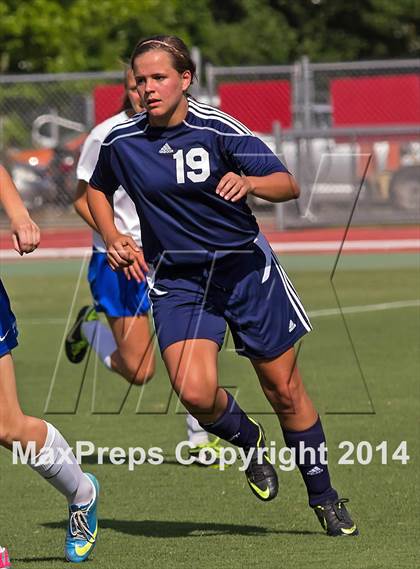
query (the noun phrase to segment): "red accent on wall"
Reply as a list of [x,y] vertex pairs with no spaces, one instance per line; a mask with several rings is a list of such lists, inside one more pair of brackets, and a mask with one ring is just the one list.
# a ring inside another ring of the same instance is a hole
[[120,111],[124,94],[124,88],[122,84],[115,85],[99,85],[94,88],[95,124],[98,124],[116,114]]
[[241,121],[251,130],[259,132],[271,132],[273,121],[278,120],[282,128],[290,128],[292,122],[290,82],[285,80],[275,80],[271,81],[264,81],[229,83],[220,84],[219,88],[220,104],[220,109]]
[[400,75],[335,79],[330,82],[334,126],[362,125],[420,124],[420,76],[413,74]]

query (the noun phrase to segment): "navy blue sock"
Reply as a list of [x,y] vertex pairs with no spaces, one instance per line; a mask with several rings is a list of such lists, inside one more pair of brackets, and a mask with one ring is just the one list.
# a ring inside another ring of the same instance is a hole
[[306,430],[297,432],[282,430],[287,448],[295,449],[296,455],[296,463],[302,476],[307,489],[309,500],[309,505],[312,507],[338,498],[337,492],[332,488],[327,464],[322,464],[320,459],[321,455],[319,448],[323,442],[325,446],[325,437],[319,416],[317,420],[313,426]]
[[238,405],[230,393],[226,391],[228,399],[226,410],[223,413],[214,423],[208,424],[204,424],[200,423],[203,428],[208,432],[246,450],[256,446],[259,436],[259,429],[256,424],[251,421],[243,410]]

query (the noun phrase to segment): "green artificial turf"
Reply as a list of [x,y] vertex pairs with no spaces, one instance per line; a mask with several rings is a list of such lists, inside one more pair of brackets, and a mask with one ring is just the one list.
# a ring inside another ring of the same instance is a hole
[[[83,468],[96,474],[101,484],[100,531],[97,547],[87,566],[109,568],[274,568],[337,567],[361,569],[415,567],[418,548],[418,435],[420,356],[419,306],[346,314],[345,323],[340,315],[316,316],[318,310],[337,307],[330,279],[334,258],[330,256],[309,257],[301,255],[283,258],[307,310],[314,313],[314,331],[303,340],[299,353],[299,362],[306,386],[321,412],[328,442],[330,469],[333,481],[341,496],[351,498],[349,508],[360,529],[359,538],[326,538],[308,506],[305,489],[297,471],[280,471],[279,498],[267,504],[258,501],[249,490],[238,464],[224,471],[179,465],[175,457],[175,446],[186,437],[185,418],[170,391],[168,379],[159,357],[155,379],[143,389],[134,388],[127,394],[128,383],[108,371],[91,356],[87,365],[69,365],[61,351],[66,323],[90,297],[83,274],[78,288],[80,261],[17,262],[1,265],[0,274],[10,295],[20,328],[20,346],[14,353],[20,399],[25,412],[50,420],[71,442],[89,440],[99,447],[161,447],[166,461],[161,466],[142,465],[129,472],[128,465],[98,464],[96,455],[87,458]],[[63,547],[66,522],[66,505],[63,498],[26,466],[12,465],[10,452],[0,449],[0,543],[9,548],[14,568],[64,568]],[[348,255],[339,262],[333,283],[342,307],[416,300],[419,296],[418,255]],[[278,424],[262,394],[248,361],[233,354],[230,340],[220,356],[220,383],[235,392],[241,405],[264,424],[268,438],[279,450],[283,444]],[[374,451],[371,463],[364,465],[357,463],[356,450],[352,453],[353,465],[338,465],[345,451],[338,446],[343,441],[370,443]],[[408,463],[392,460],[392,454],[402,441],[407,441]],[[381,453],[374,447],[387,440],[387,464],[381,464]]]

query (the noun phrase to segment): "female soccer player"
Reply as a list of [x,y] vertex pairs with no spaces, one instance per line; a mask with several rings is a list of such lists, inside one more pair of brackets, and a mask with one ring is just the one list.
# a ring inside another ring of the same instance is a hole
[[[93,347],[106,367],[118,373],[131,383],[144,384],[152,378],[155,366],[154,359],[153,342],[150,332],[148,313],[150,306],[148,295],[148,288],[142,273],[140,282],[126,277],[124,273],[113,271],[107,262],[106,247],[98,231],[89,209],[86,192],[89,180],[94,170],[102,143],[112,127],[126,121],[135,114],[143,110],[132,70],[129,66],[124,74],[125,94],[121,112],[102,122],[93,129],[84,143],[77,169],[78,185],[74,203],[76,211],[93,230],[93,249],[88,274],[91,291],[95,303],[94,308],[86,306],[81,309],[74,324],[67,335],[65,346],[68,359],[74,363],[81,363],[89,345]],[[207,433],[192,415],[188,414],[186,419],[188,439],[190,443],[189,454],[196,463],[208,466],[210,449],[215,460],[212,465],[217,467],[220,448],[217,440],[210,441]],[[138,246],[142,245],[139,219],[133,202],[121,186],[113,195],[113,203],[115,223],[121,233],[131,236]],[[98,320],[97,312],[105,312],[110,329]],[[147,271],[147,266],[140,257],[143,274]]]
[[[94,348],[105,365],[110,369],[117,372],[131,383],[144,384],[153,376],[155,367],[152,341],[149,326],[148,311],[150,307],[144,275],[140,283],[134,280],[128,280],[123,273],[117,273],[112,270],[107,262],[105,245],[98,232],[87,203],[86,193],[88,182],[94,170],[102,143],[112,127],[129,119],[133,114],[142,110],[132,70],[128,68],[124,75],[125,96],[121,112],[102,122],[93,129],[85,141],[77,167],[78,184],[74,204],[76,211],[93,230],[93,249],[88,274],[89,283],[96,308],[84,307],[80,312],[66,339],[66,354],[72,363],[79,363],[85,355],[89,344]],[[123,188],[119,188],[113,199],[115,222],[121,233],[130,235],[141,248],[140,223],[133,203]],[[99,322],[96,312],[105,312],[110,328]],[[148,269],[142,262],[143,271]]]
[[[20,407],[17,394],[14,367],[11,351],[17,346],[18,332],[7,294],[0,279],[0,444],[10,450],[16,442],[24,452],[28,448],[34,448],[34,455],[28,464],[67,498],[69,506],[69,523],[65,543],[65,556],[68,561],[77,562],[85,560],[95,547],[97,535],[97,509],[99,486],[94,475],[83,473],[70,447],[59,431],[52,425],[40,419],[25,415]],[[34,251],[38,246],[40,239],[39,229],[30,217],[7,171],[0,165],[0,204],[4,209],[10,221],[14,248],[21,255]],[[6,555],[2,553],[6,567]]]
[[186,96],[196,70],[185,44],[175,36],[155,36],[139,42],[133,53],[131,63],[145,112],[114,128],[104,141],[88,191],[88,201],[93,216],[107,246],[110,266],[127,269],[135,279],[142,272],[138,246],[119,233],[114,223],[110,199],[121,183],[135,203],[144,233],[144,253],[154,275],[150,280],[153,315],[161,351],[173,386],[188,411],[197,417],[206,430],[245,449],[250,459],[246,474],[249,485],[258,498],[267,501],[275,497],[278,490],[277,473],[269,461],[262,428],[241,409],[230,393],[217,385],[217,353],[223,341],[226,323],[230,328],[237,352],[250,359],[266,396],[278,416],[286,444],[297,451],[298,465],[307,488],[310,504],[328,535],[356,535],[358,531],[337,493],[331,485],[328,468],[322,461],[320,448],[325,438],[319,417],[305,389],[296,364],[294,343],[312,329],[296,291],[271,250],[246,202],[249,193],[269,201],[279,202],[297,198],[300,191],[292,176],[274,154],[240,122],[212,107],[199,103]]

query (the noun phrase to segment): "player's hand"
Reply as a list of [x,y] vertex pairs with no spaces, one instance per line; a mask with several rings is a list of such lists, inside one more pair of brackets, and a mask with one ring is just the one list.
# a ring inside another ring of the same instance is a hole
[[19,216],[18,216],[11,219],[11,229],[13,245],[14,249],[21,255],[30,253],[36,249],[40,242],[40,231],[38,227],[28,214],[24,214]]
[[226,200],[229,201],[235,202],[246,196],[248,193],[252,193],[253,188],[248,178],[237,174],[233,172],[229,172],[221,178],[215,192]]
[[113,270],[122,270],[130,281],[132,277],[139,282],[144,281],[145,277],[144,272],[147,272],[148,268],[144,260],[142,251],[132,237],[124,234],[116,233],[108,240],[106,240],[108,262]]
[[138,282],[142,282],[146,281],[146,274],[149,270],[142,251],[141,247],[139,251],[134,252],[134,261],[130,266],[123,269],[126,277],[130,281],[132,277]]

